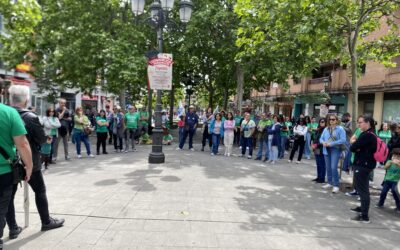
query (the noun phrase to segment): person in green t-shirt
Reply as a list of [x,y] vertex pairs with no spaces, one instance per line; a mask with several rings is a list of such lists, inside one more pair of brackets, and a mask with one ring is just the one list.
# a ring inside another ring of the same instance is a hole
[[267,127],[271,125],[271,121],[267,119],[266,114],[262,112],[260,121],[258,123],[257,127],[258,135],[257,133],[257,138],[259,145],[259,149],[256,156],[255,160],[262,160],[263,156],[265,156],[264,162],[268,160],[268,153],[269,151],[267,137],[266,139],[267,133]]
[[307,126],[309,130],[311,132],[311,136],[313,140],[314,138],[318,127],[318,123],[316,122],[316,118],[314,117],[311,118],[311,123],[307,124]]
[[163,136],[163,145],[171,145],[172,143],[173,138],[172,135],[167,132],[167,134]]
[[392,160],[390,160],[386,163],[384,168],[387,170],[382,186],[383,186],[381,193],[379,202],[376,205],[377,208],[382,208],[384,205],[385,200],[388,193],[390,189],[392,193],[395,200],[396,206],[396,210],[399,214],[400,212],[400,199],[399,194],[397,189],[398,183],[400,179],[400,149],[398,148],[397,148],[392,151]]
[[90,144],[89,139],[89,135],[85,132],[85,128],[88,132],[90,130],[91,132],[90,121],[87,116],[83,114],[83,110],[82,107],[78,107],[76,110],[74,117],[74,126],[73,135],[76,146],[78,160],[82,158],[81,153],[81,142],[83,141],[84,144],[86,148],[87,154],[90,158],[94,158],[95,157],[91,152]]
[[385,142],[385,143],[387,146],[392,136],[392,134],[389,128],[388,123],[384,122],[385,123],[382,123],[381,127],[378,131],[378,136],[381,140]]
[[103,154],[108,154],[106,150],[106,145],[108,134],[108,129],[109,123],[106,116],[106,112],[103,110],[101,110],[99,114],[96,118],[96,123],[97,143],[97,155],[101,154],[100,153],[100,146],[102,146],[103,152]]
[[139,113],[136,111],[136,107],[132,105],[128,105],[128,111],[129,111],[125,116],[126,127],[125,132],[125,151],[123,152],[127,153],[129,149],[129,140],[131,140],[131,143],[132,151],[136,151],[135,144],[135,138],[138,128],[140,117]]
[[147,112],[145,107],[143,107],[139,113],[140,119],[140,127],[139,132],[140,130],[139,136],[143,130],[145,134],[148,134],[148,128],[149,124],[148,123],[149,117],[149,113]]
[[[13,176],[11,166],[8,159],[14,160],[16,153],[16,149],[18,149],[19,154],[25,164],[26,174],[26,181],[29,182],[32,172],[32,166],[33,168],[31,149],[28,141],[25,135],[27,134],[24,124],[16,109],[0,103],[0,146],[4,152],[0,153],[0,246],[3,246],[2,236],[6,220],[5,219],[9,204],[12,199],[13,187]],[[16,231],[12,226],[10,233],[11,235]]]
[[285,120],[282,125],[283,125],[281,131],[281,141],[279,153],[280,153],[278,157],[281,159],[283,159],[285,154],[286,146],[287,141],[290,134],[290,129],[293,125],[291,121],[290,122],[290,117],[285,117]]

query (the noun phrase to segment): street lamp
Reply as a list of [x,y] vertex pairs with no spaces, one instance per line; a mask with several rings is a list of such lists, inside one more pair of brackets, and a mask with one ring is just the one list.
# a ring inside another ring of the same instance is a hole
[[[163,29],[170,23],[175,24],[169,17],[170,13],[174,6],[175,0],[154,0],[149,9],[150,11],[150,22],[157,32],[158,53],[163,53]],[[152,151],[149,155],[149,163],[158,164],[165,162],[165,156],[162,150],[162,137],[163,135],[161,110],[162,112],[162,104],[161,100],[162,94],[162,90],[157,90],[157,97],[155,113],[155,127],[153,130],[153,138]],[[189,0],[181,0],[179,3],[179,9],[181,23],[188,23],[191,17],[193,7],[193,3]],[[131,0],[132,11],[136,17],[137,16],[144,13],[145,0]]]

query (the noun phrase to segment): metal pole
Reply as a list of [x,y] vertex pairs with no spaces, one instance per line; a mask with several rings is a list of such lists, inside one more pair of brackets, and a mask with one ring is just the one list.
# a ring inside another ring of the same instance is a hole
[[25,227],[26,229],[29,225],[29,205],[30,207],[29,200],[29,191],[27,182],[23,182],[24,190],[24,205],[25,223]]
[[[157,96],[155,114],[155,127],[153,130],[153,134],[152,151],[149,155],[149,163],[153,164],[157,164],[164,163],[165,161],[165,156],[162,150],[162,136],[163,132],[162,127],[162,119],[161,115],[162,107],[162,102],[161,98],[162,96],[162,92],[161,90],[157,90]],[[159,25],[157,32],[158,46],[159,53],[162,53],[163,49],[163,25]]]

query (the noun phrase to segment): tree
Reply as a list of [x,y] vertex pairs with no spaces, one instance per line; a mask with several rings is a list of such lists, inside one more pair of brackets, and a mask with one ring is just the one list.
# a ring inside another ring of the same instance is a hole
[[[357,117],[358,101],[357,68],[367,60],[375,60],[389,65],[393,57],[399,55],[399,37],[393,14],[399,9],[399,0],[374,0],[340,1],[322,0],[324,1],[298,0],[277,1],[273,0],[238,0],[235,11],[241,19],[241,27],[238,31],[237,45],[242,49],[239,58],[251,56],[258,56],[269,62],[270,66],[263,73],[268,82],[284,83],[292,76],[308,75],[310,71],[321,63],[338,59],[344,64],[350,63],[351,67],[352,89],[354,94],[353,103],[353,123]],[[368,41],[362,38],[379,29],[381,22],[385,19],[391,28],[390,32],[379,39],[372,41]]]
[[8,68],[15,68],[16,65],[23,62],[30,43],[33,37],[35,27],[41,20],[41,14],[40,7],[35,0],[18,1],[0,0],[0,15],[2,16],[5,30],[0,33],[0,61],[7,62]]

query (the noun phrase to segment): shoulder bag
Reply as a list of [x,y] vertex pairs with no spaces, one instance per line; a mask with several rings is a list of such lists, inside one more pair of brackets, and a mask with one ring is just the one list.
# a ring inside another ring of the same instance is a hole
[[6,161],[8,161],[11,166],[13,175],[13,183],[14,185],[19,183],[24,180],[25,180],[26,175],[25,166],[17,151],[14,161],[10,159],[10,157],[4,149],[0,145],[0,153]]

